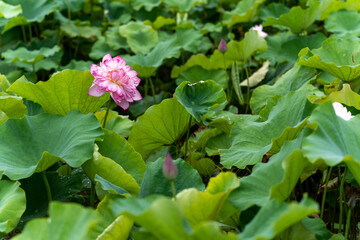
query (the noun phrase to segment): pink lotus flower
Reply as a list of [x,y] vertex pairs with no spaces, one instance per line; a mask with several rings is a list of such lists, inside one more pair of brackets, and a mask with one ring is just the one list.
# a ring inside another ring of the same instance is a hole
[[351,115],[351,112],[348,112],[346,107],[345,107],[340,103],[338,102],[334,102],[333,105],[336,115],[342,118],[347,121],[354,117],[354,116]]
[[263,38],[267,37],[268,35],[267,33],[262,31],[263,27],[262,25],[256,25],[254,26],[250,29],[257,31],[259,36]]
[[126,63],[124,59],[119,56],[112,58],[110,54],[108,54],[103,57],[102,61],[99,66],[92,64],[90,70],[95,79],[93,83],[88,92],[89,95],[96,97],[102,96],[105,92],[110,92],[111,96],[118,105],[125,110],[129,107],[129,102],[137,101],[142,99],[141,95],[136,88],[139,84],[140,80],[137,76],[137,72],[132,70]]

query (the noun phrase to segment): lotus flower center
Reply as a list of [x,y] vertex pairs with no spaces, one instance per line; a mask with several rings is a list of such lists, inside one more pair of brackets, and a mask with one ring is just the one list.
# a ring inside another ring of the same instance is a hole
[[110,81],[118,85],[121,85],[126,84],[129,78],[128,76],[127,78],[126,72],[122,69],[118,69],[120,70],[113,70],[108,73],[108,78],[109,76]]

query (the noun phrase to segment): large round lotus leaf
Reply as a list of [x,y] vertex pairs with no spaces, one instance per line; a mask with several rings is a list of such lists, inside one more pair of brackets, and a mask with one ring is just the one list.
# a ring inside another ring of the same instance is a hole
[[307,96],[309,93],[307,90],[303,89],[295,92],[290,92],[285,96],[276,96],[269,100],[267,107],[262,110],[259,117],[262,120],[258,122],[246,119],[238,120],[233,126],[231,130],[232,146],[228,149],[220,149],[221,158],[221,162],[224,167],[229,168],[236,166],[239,168],[245,168],[245,166],[255,164],[261,162],[263,155],[267,153],[278,153],[285,141],[294,139],[301,131],[307,123],[307,119],[311,112],[314,106],[308,103]]
[[228,199],[233,206],[242,211],[254,205],[261,206],[265,205],[269,200],[275,198],[279,200],[286,200],[292,192],[304,168],[308,163],[303,156],[300,150],[303,135],[301,135],[291,142],[286,142],[279,153],[271,157],[268,163],[259,163],[252,173],[248,176],[241,178],[241,185],[231,193]]
[[83,22],[79,20],[74,20],[76,21],[69,21],[61,24],[61,30],[63,31],[71,37],[73,38],[78,37],[90,38],[97,37],[101,35],[100,28],[93,26],[91,26],[90,22]]
[[96,239],[98,235],[100,235],[102,231],[103,220],[99,214],[95,210],[81,206],[81,205],[73,203],[69,203],[51,202],[49,209],[49,218],[47,219],[42,218],[30,221],[25,227],[22,233],[13,238],[15,240],[26,240],[30,239],[45,240],[53,239],[62,240],[85,240]]
[[293,33],[299,33],[307,29],[310,25],[314,23],[317,18],[322,12],[324,10],[331,4],[332,0],[325,0],[323,1],[313,0],[308,2],[309,7],[305,9],[299,6],[291,8],[290,12],[282,14],[279,18],[275,18],[271,17],[267,18],[267,21],[262,25],[267,26],[284,26],[290,28]]
[[95,116],[91,114],[85,115],[77,111],[72,111],[66,117],[45,113],[33,116],[26,116],[22,119],[10,119],[0,126],[0,169],[11,179],[17,180],[31,176],[36,171],[41,171],[46,169],[56,162],[62,159],[66,161],[71,167],[79,167],[93,155],[93,145],[96,138],[100,138],[103,134],[100,125]]
[[22,14],[26,19],[26,20],[30,22],[37,21],[35,22],[40,22],[44,20],[45,16],[51,13],[56,10],[59,6],[56,2],[48,0],[15,0],[10,2],[13,2],[11,3],[21,4],[22,10],[23,10]]
[[351,34],[355,36],[359,36],[360,34],[360,15],[358,12],[352,11],[340,11],[338,12],[334,12],[328,16],[328,17],[325,22],[325,29],[329,32],[337,33],[335,34],[338,36],[345,36],[343,35]]
[[15,228],[20,218],[24,212],[26,207],[26,203],[25,192],[18,186],[20,186],[19,182],[14,182],[6,180],[1,180],[0,183],[0,237],[9,232],[14,228]]
[[146,11],[150,11],[155,7],[159,6],[159,5],[161,2],[161,0],[145,0],[147,1],[141,0],[133,0],[130,2],[133,9],[137,11],[144,7]]
[[12,18],[17,16],[18,15],[22,13],[22,10],[21,5],[11,5],[6,3],[2,1],[0,3],[0,17],[8,18]]
[[260,51],[264,52],[267,48],[267,43],[265,39],[259,36],[258,32],[254,30],[250,30],[250,31],[246,33],[244,38],[242,41],[238,42],[233,40],[228,43],[228,49],[225,53],[225,57],[227,60],[236,61],[246,62],[255,52]]
[[210,80],[214,80],[215,82],[223,87],[224,90],[225,88],[226,90],[228,81],[227,78],[226,71],[221,69],[217,70],[206,70],[199,66],[194,66],[181,73],[180,74],[178,78],[177,77],[176,82],[179,86],[182,82],[187,81],[191,83],[195,83],[201,80],[201,81]]
[[268,202],[263,206],[255,216],[250,223],[247,224],[242,232],[238,236],[243,240],[270,239],[272,239],[278,234],[292,225],[298,222],[304,218],[313,214],[317,213],[319,210],[318,204],[314,200],[304,197],[300,203],[294,202],[285,203],[275,199]]
[[231,11],[225,11],[223,17],[223,23],[227,25],[229,28],[237,23],[248,22],[250,22],[258,13],[258,12],[260,5],[265,1],[263,0],[242,0],[244,1],[239,1],[235,9]]
[[8,91],[13,92],[22,97],[40,104],[46,112],[53,113],[65,116],[68,113],[73,110],[79,110],[85,114],[94,112],[100,108],[109,98],[109,94],[105,94],[100,97],[93,97],[88,95],[88,91],[94,79],[89,71],[65,70],[54,75],[46,82],[39,81],[38,83],[34,84],[30,82],[26,82],[24,78],[20,78],[16,82],[12,84]]
[[302,57],[299,60],[299,64],[323,70],[344,81],[352,81],[360,76],[360,51],[358,50],[360,46],[360,41],[351,39],[345,39],[329,38],[323,42],[321,48],[315,49],[310,51],[308,48],[303,49],[298,55]]
[[141,22],[129,22],[128,24],[124,25],[122,25],[119,29],[120,34],[127,39],[127,42],[132,51],[136,53],[146,54],[150,52],[150,51],[158,42],[158,35],[157,33],[152,27]]
[[265,107],[268,100],[272,97],[278,95],[286,95],[290,91],[295,91],[306,86],[313,77],[315,77],[316,70],[308,67],[297,65],[290,70],[284,74],[276,81],[274,85],[262,85],[258,87],[254,90],[250,100],[250,105],[253,114],[257,114]]
[[357,182],[360,183],[360,159],[359,157],[360,151],[358,147],[360,143],[360,137],[359,133],[360,125],[360,118],[357,116],[347,121],[336,115],[333,107],[330,101],[328,101],[320,105],[313,113],[309,121],[317,123],[317,127],[314,133],[304,139],[303,144],[303,151],[305,156],[313,163],[324,163],[329,166],[335,166],[343,161],[347,163]]
[[265,22],[266,21],[268,17],[278,18],[279,17],[283,14],[288,13],[290,9],[285,6],[284,4],[278,3],[272,3],[268,5],[267,6],[260,9],[260,19]]
[[166,145],[170,145],[176,143],[181,138],[188,128],[190,115],[184,107],[183,107],[175,98],[163,100],[160,104],[151,106],[142,116],[138,117],[130,133],[129,142],[137,152],[139,152],[142,156],[145,161],[151,152],[160,148]]
[[148,77],[152,76],[158,67],[162,65],[162,64],[165,59],[176,58],[180,57],[180,51],[181,47],[176,37],[172,37],[164,41],[159,42],[149,53],[145,56],[141,54],[137,54],[132,56],[126,55],[122,57],[126,60],[128,65],[132,66],[138,73],[139,76],[144,77]]
[[211,80],[202,81],[191,84],[188,81],[184,82],[177,87],[174,95],[177,99],[185,108],[196,120],[196,121],[201,122],[202,118],[211,110],[214,109],[223,108],[227,102],[226,95],[221,86],[215,82]]
[[34,64],[38,62],[46,57],[52,56],[56,53],[60,51],[60,47],[56,45],[57,46],[51,47],[53,48],[43,47],[37,50],[30,50],[26,48],[22,47],[15,49],[17,50],[12,50],[10,49],[2,53],[2,55],[5,59],[6,61],[11,62],[16,62],[18,61],[29,64]]
[[203,4],[207,2],[207,0],[184,0],[180,1],[176,0],[164,0],[163,2],[168,6],[171,8],[172,8],[177,12],[187,12],[194,8],[195,6],[199,4]]

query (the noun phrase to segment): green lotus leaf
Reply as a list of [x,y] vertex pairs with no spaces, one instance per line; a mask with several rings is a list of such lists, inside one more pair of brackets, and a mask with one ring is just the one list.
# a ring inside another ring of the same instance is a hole
[[206,4],[207,2],[207,0],[185,0],[181,1],[173,0],[163,0],[164,4],[178,12],[187,12],[194,8],[196,6],[200,4]]
[[360,137],[357,133],[357,130],[360,126],[360,118],[357,116],[347,121],[336,115],[332,105],[329,101],[320,105],[312,114],[309,121],[317,124],[315,132],[304,139],[303,144],[303,149],[304,155],[308,158],[311,163],[318,163],[316,162],[324,163],[329,166],[334,166],[344,161],[348,166],[358,183],[360,183],[360,177],[359,173],[360,167],[359,150],[357,146],[360,142]]
[[355,92],[351,90],[351,88],[349,84],[343,84],[343,87],[340,91],[336,91],[329,94],[329,95],[316,100],[314,103],[320,104],[327,101],[331,100],[333,102],[339,102],[348,106],[350,106],[354,107],[359,110],[360,110],[360,95]]
[[125,25],[120,26],[119,31],[120,35],[121,35],[127,39],[127,42],[129,46],[134,53],[140,53],[145,55],[145,54],[149,53],[152,48],[155,47],[158,42],[159,41],[157,32],[150,26],[145,24],[141,22],[130,22]]
[[22,9],[22,14],[26,19],[27,21],[32,22],[41,22],[44,20],[45,16],[53,12],[59,8],[59,6],[56,2],[48,0],[15,0],[11,2],[13,3],[20,4]]
[[231,139],[229,135],[229,133],[225,133],[225,132],[217,136],[210,138],[206,144],[205,152],[206,150],[206,152],[209,156],[220,155],[219,149],[228,149],[231,145]]
[[17,26],[20,26],[28,24],[28,21],[22,16],[18,16],[13,18],[7,20],[7,21],[2,32],[2,34],[3,34],[9,30]]
[[168,198],[151,196],[147,198],[137,198],[133,197],[127,198],[120,198],[116,196],[107,195],[103,201],[98,206],[99,211],[105,211],[116,217],[122,214],[131,219],[137,224],[149,231],[157,239],[187,239],[188,235],[191,230],[180,209],[175,202]]
[[279,18],[275,18],[271,17],[267,18],[266,22],[263,23],[263,26],[274,26],[272,25],[279,26],[277,25],[284,26],[290,28],[293,33],[300,33],[304,31],[309,28],[326,8],[330,6],[332,0],[328,0],[320,1],[316,0],[308,1],[308,8],[304,9],[299,6],[294,7],[287,13],[282,14]]
[[309,81],[315,76],[316,71],[311,68],[297,65],[283,75],[276,81],[274,85],[270,86],[271,85],[262,85],[256,88],[253,93],[250,100],[250,106],[252,110],[253,114],[258,114],[266,105],[267,100],[274,96],[279,95],[284,95],[291,91],[295,91],[299,89],[303,88],[308,85]]
[[267,47],[267,45],[266,40],[259,36],[258,32],[254,30],[250,30],[250,31],[246,33],[244,38],[242,41],[238,42],[233,40],[228,43],[228,49],[225,53],[225,58],[232,61],[237,61],[246,62],[255,52],[260,51],[266,51]]
[[[99,153],[103,156],[111,159],[116,163],[135,179],[138,185],[140,185],[142,181],[146,168],[146,166],[140,154],[136,152],[132,146],[122,137],[116,133],[110,130],[103,129],[105,134],[102,141],[98,141],[97,144],[99,148]],[[111,169],[105,170],[103,171],[108,171]],[[102,176],[106,179],[105,175]],[[115,177],[115,175],[111,177]]]
[[203,36],[200,30],[190,29],[186,29],[178,28],[176,31],[176,35],[179,41],[182,48],[186,51],[192,52],[194,53],[198,52],[198,49],[203,40]]
[[263,155],[267,153],[278,153],[284,142],[295,138],[307,124],[307,119],[315,105],[309,104],[307,99],[308,91],[304,89],[294,92],[290,92],[285,96],[275,96],[270,103],[260,114],[261,121],[257,122],[244,119],[237,122],[232,127],[230,135],[232,139],[232,146],[228,149],[220,149],[221,158],[221,162],[224,167],[229,168],[236,166],[239,168],[245,168],[245,166],[261,162]]
[[61,5],[61,9],[63,10],[67,10],[72,12],[76,12],[82,10],[84,6],[85,0],[55,0],[55,2],[57,2]]
[[163,0],[133,0],[132,2],[131,0],[131,5],[134,10],[138,11],[143,7],[144,7],[146,11],[150,11],[155,7],[159,6],[162,1]]
[[122,37],[119,32],[119,26],[115,26],[109,27],[107,31],[105,32],[105,36],[106,44],[111,47],[111,49],[115,50],[124,49],[129,49],[129,46],[127,45],[126,38]]
[[266,21],[268,17],[278,18],[283,14],[287,13],[291,10],[284,5],[280,3],[272,3],[268,5],[267,6],[260,9],[260,19],[264,22]]
[[184,82],[176,88],[174,96],[196,120],[197,122],[201,122],[202,118],[212,109],[219,109],[224,108],[227,102],[226,95],[221,86],[211,80],[202,81],[192,84],[189,82]]
[[[147,169],[145,173],[140,192],[139,197],[146,197],[153,194],[160,194],[171,197],[172,195],[171,184],[169,180],[163,176],[163,165],[165,160],[165,156],[158,159],[154,162],[149,162],[147,165]],[[178,171],[178,175],[174,181],[176,192],[180,192],[185,189],[192,188],[197,189],[201,192],[205,188],[201,178],[197,171],[191,167],[188,163],[181,159],[177,159],[173,161],[177,167]]]
[[53,75],[47,82],[38,81],[38,83],[34,84],[30,82],[26,82],[24,78],[20,78],[16,82],[12,84],[8,91],[13,92],[22,97],[40,104],[46,112],[57,114],[65,116],[72,110],[78,110],[85,114],[94,112],[100,108],[109,98],[109,94],[105,94],[100,97],[93,97],[88,95],[88,91],[94,79],[89,71],[65,70]]
[[155,29],[159,29],[163,27],[164,26],[168,25],[172,25],[176,23],[175,19],[171,18],[166,18],[162,16],[158,16],[154,22],[153,21],[153,26]]
[[72,69],[72,70],[83,71],[89,70],[91,66],[93,63],[92,61],[88,61],[78,60],[80,61],[72,59],[68,64],[62,67],[60,67],[61,70]]
[[233,191],[228,198],[228,199],[233,206],[240,210],[244,210],[254,205],[263,206],[271,199],[286,200],[292,192],[304,168],[309,163],[303,156],[300,150],[302,139],[302,135],[290,142],[286,142],[279,153],[271,157],[268,163],[259,163],[251,175],[241,178],[241,183],[240,187]]
[[128,65],[132,66],[138,73],[138,76],[143,77],[149,77],[153,75],[158,67],[162,65],[162,64],[165,59],[169,59],[174,57],[177,58],[180,56],[180,51],[181,47],[176,37],[173,37],[166,40],[160,42],[145,56],[141,54],[137,54],[133,56],[126,55],[122,57],[126,60]]
[[26,115],[27,115],[28,111],[27,112],[27,107],[24,105],[23,100],[21,97],[15,96],[5,92],[8,88],[10,84],[4,75],[0,75],[0,111],[2,112],[3,116],[1,117],[0,124],[4,122],[9,118],[21,118]]
[[208,186],[205,192],[201,192],[193,188],[187,189],[177,194],[176,198],[176,202],[180,207],[191,227],[195,227],[200,223],[206,221],[215,220],[223,205],[225,200],[232,190],[239,186],[239,181],[234,173],[228,172],[226,173],[221,173],[217,176],[215,178],[211,178]]
[[[65,175],[61,175],[57,172],[49,171],[42,173],[36,173],[28,178],[20,180],[21,186],[25,192],[26,196],[26,209],[24,213],[21,217],[18,227],[20,229],[22,229],[26,223],[35,218],[45,217],[47,214],[49,205],[49,201],[46,187],[44,181],[44,173],[48,181],[52,197],[52,201],[70,201],[76,198],[78,193],[84,188],[82,182],[84,179],[84,175],[83,171],[73,170],[72,172],[67,165],[63,165],[65,169]],[[87,177],[85,176],[85,177],[87,181]]]
[[96,239],[99,240],[108,240],[112,239],[123,240],[127,240],[129,236],[133,226],[133,221],[126,217],[122,215],[118,217],[117,217]]
[[223,15],[223,24],[226,24],[229,28],[237,23],[249,22],[252,21],[255,16],[257,16],[260,7],[264,0],[245,0],[238,2],[238,3],[235,9],[229,12],[225,11]]
[[101,222],[103,221],[101,217],[95,210],[86,208],[78,204],[72,203],[67,203],[51,202],[49,209],[49,218],[47,219],[42,218],[30,221],[25,227],[22,233],[12,238],[15,240],[36,239],[41,240],[55,239],[64,240],[74,240],[72,239],[85,240],[96,239],[101,232]]
[[98,27],[91,26],[90,22],[83,22],[79,20],[74,20],[76,21],[69,21],[61,24],[61,30],[63,31],[71,37],[73,38],[78,37],[90,38],[97,37],[101,35],[100,30]]
[[[111,183],[123,189],[132,194],[136,195],[140,192],[140,187],[134,178],[130,174],[125,171],[123,167],[113,160],[109,158],[103,156],[96,150],[94,153],[92,158],[88,161],[84,163],[82,167],[93,182],[96,174]],[[122,142],[126,144],[126,140]],[[122,154],[120,151],[118,154]]]
[[306,228],[308,230],[315,234],[317,240],[318,239],[331,239],[331,238],[333,234],[327,228],[325,223],[319,218],[304,218],[301,222]]
[[18,48],[15,50],[10,50],[10,49],[2,53],[2,55],[8,63],[9,62],[16,62],[18,61],[29,64],[34,64],[45,58],[53,55],[59,51],[60,51],[60,47],[56,45],[57,46],[55,46],[51,48],[43,47],[37,50],[29,50],[23,47]]
[[329,32],[335,33],[337,37],[342,37],[352,35],[356,36],[360,36],[360,16],[358,12],[352,11],[341,11],[337,12],[334,12],[328,16],[328,17],[325,22],[325,29]]
[[12,18],[17,16],[22,13],[22,10],[21,5],[11,5],[4,2],[0,2],[0,17],[8,18]]
[[174,144],[181,138],[188,128],[190,115],[184,107],[183,107],[175,98],[163,100],[160,104],[151,106],[142,116],[138,117],[130,133],[129,142],[134,148],[138,152],[142,155],[143,159],[146,160],[149,154],[154,151],[158,150],[164,146]]
[[252,220],[251,222],[246,225],[244,231],[238,235],[241,239],[245,240],[266,239],[273,239],[275,236],[294,224],[300,221],[304,218],[318,212],[318,204],[314,201],[304,196],[300,203],[294,202],[286,203],[275,199],[268,202],[263,206]]
[[[92,45],[90,55],[89,53],[90,58],[98,60],[104,58],[102,57],[109,53],[113,56],[115,56],[117,55],[117,51],[113,50],[108,44],[105,38],[101,36],[99,36],[97,41]],[[89,67],[88,69],[90,69]]]
[[238,240],[239,238],[235,235],[232,233],[228,233],[224,234],[219,228],[218,224],[215,222],[203,222],[195,227],[194,226],[194,231],[189,239],[194,240],[206,240],[210,239],[225,240]]
[[174,66],[171,73],[171,77],[174,78],[178,77],[180,73],[181,73],[194,66],[200,66],[204,69],[208,70],[219,69],[227,69],[232,63],[234,61],[224,57],[224,55],[217,50],[214,51],[214,52],[209,58],[203,54],[200,54],[192,55],[185,64],[179,67],[178,66]]
[[[131,120],[130,121],[129,116],[122,116],[117,114],[119,113],[109,111],[107,116],[105,128],[113,131],[117,133],[121,136],[125,138],[127,138],[134,123],[135,122]],[[99,122],[103,124],[106,113],[106,110],[104,110],[100,112],[96,112],[95,115],[99,121]]]
[[194,66],[179,74],[179,76],[176,80],[176,82],[179,86],[183,81],[188,81],[193,84],[199,81],[212,80],[214,80],[217,84],[221,85],[225,90],[227,87],[227,78],[226,71],[221,69],[217,70],[206,70],[199,66]]
[[360,2],[359,2],[356,0],[348,0],[345,2],[344,2],[340,0],[335,0],[331,2],[330,6],[323,11],[321,15],[320,20],[325,20],[332,12],[336,12],[340,10],[351,10],[356,11],[360,10]]
[[15,228],[25,210],[26,206],[26,201],[25,192],[20,187],[20,182],[14,182],[6,180],[0,180],[0,237],[9,232]]
[[84,115],[78,111],[72,111],[66,117],[45,113],[33,116],[26,116],[22,119],[10,119],[0,126],[0,167],[10,179],[15,180],[25,178],[30,176],[36,171],[43,171],[59,160],[65,160],[71,167],[79,167],[86,161],[91,158],[93,151],[93,144],[96,138],[100,138],[103,134],[99,122],[92,114]]
[[302,57],[299,60],[299,64],[323,70],[344,81],[352,81],[360,76],[360,52],[355,50],[359,48],[360,42],[352,39],[343,39],[329,38],[323,42],[321,48],[315,49],[311,51],[307,48],[302,50],[298,55]]

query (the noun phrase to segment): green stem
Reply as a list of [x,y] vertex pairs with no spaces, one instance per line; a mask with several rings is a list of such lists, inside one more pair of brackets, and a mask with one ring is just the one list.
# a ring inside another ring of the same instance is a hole
[[30,43],[32,40],[32,31],[31,24],[27,25],[29,26],[29,31]]
[[344,234],[345,239],[348,239],[348,235],[350,226],[351,214],[351,208],[350,206],[348,211],[347,218],[345,232],[345,236]]
[[[343,208],[343,201],[344,203],[345,199],[343,199],[344,186],[346,170],[346,166],[343,175],[342,179],[341,177],[340,190],[340,194],[339,192],[340,197],[340,201],[339,220],[339,228],[338,233],[340,233],[342,232]],[[340,167],[338,169],[339,179],[341,175]]]
[[148,78],[146,78],[145,81],[145,106],[147,110],[148,107]]
[[248,112],[250,99],[250,92],[249,77],[248,69],[246,66],[245,69],[247,80],[247,104],[245,112],[245,114]]
[[330,177],[332,171],[332,167],[331,166],[328,170],[326,179],[324,188],[324,192],[323,193],[321,207],[320,218],[323,219],[324,210],[325,200],[326,200],[327,188]]
[[102,125],[102,128],[105,128],[107,119],[111,104],[111,98],[108,102],[108,104],[105,115]]
[[67,9],[68,19],[71,20],[71,7],[69,1],[70,0],[66,0]]
[[188,144],[190,132],[192,117],[193,116],[190,116],[189,121],[189,123],[187,133],[185,145],[185,153],[184,157],[186,160],[187,156],[188,148]]
[[174,199],[176,200],[176,190],[174,180],[172,180],[170,181],[171,185],[171,188]]
[[94,207],[95,197],[95,182],[94,184],[91,180],[90,198],[90,207]]
[[46,190],[47,191],[47,195],[49,203],[52,201],[52,198],[50,186],[48,180],[46,176],[45,171],[42,172],[42,177],[44,181]]
[[153,104],[156,104],[156,95],[155,97],[156,94],[154,86],[152,81],[150,77],[149,80],[150,84],[153,97],[153,102],[154,100]]
[[24,25],[21,25],[21,28],[23,37],[23,41],[26,42],[27,42],[26,36],[25,29]]

